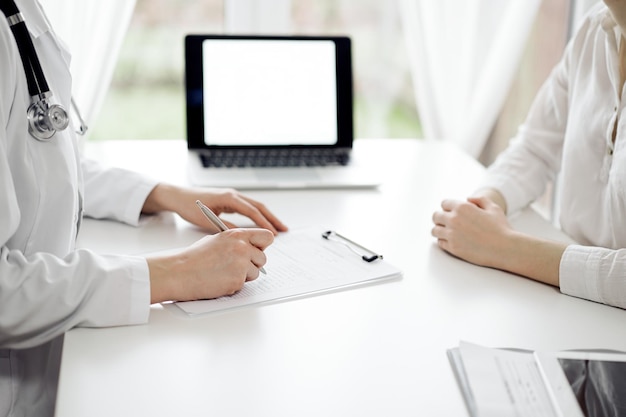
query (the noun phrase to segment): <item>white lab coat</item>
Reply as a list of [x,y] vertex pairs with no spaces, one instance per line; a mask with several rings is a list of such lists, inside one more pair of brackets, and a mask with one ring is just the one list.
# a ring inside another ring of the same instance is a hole
[[[0,416],[53,416],[60,359],[64,333],[75,326],[96,327],[134,324],[146,322],[149,314],[149,287],[148,268],[144,258],[117,256],[100,256],[85,250],[75,250],[75,240],[83,213],[90,216],[111,218],[133,224],[137,222],[143,203],[156,182],[122,170],[105,170],[93,164],[81,160],[72,126],[46,143],[38,141],[28,134],[26,114],[29,98],[23,67],[13,36],[4,18],[0,18],[0,356]],[[71,82],[69,71],[69,57],[55,38],[37,0],[16,0],[29,28],[55,102],[70,108]]]

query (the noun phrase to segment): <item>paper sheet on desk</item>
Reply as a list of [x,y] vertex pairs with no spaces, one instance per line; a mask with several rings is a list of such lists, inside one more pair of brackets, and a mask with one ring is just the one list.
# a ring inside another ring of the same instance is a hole
[[325,231],[316,227],[284,233],[277,236],[273,244],[266,250],[267,262],[265,266],[268,275],[262,275],[256,280],[246,283],[243,289],[234,295],[215,299],[175,303],[179,308],[189,315],[196,315],[249,305],[329,291],[348,286],[386,279],[401,277],[401,271],[382,259],[369,263],[365,261],[342,243],[323,239],[321,234]]

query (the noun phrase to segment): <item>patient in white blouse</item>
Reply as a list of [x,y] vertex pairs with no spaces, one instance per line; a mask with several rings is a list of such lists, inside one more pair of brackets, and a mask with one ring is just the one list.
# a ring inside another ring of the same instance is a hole
[[[507,271],[559,287],[563,293],[626,309],[626,131],[624,86],[626,75],[626,0],[605,0],[591,10],[568,46],[563,57],[540,90],[523,125],[509,147],[488,170],[485,182],[467,201],[444,200],[439,211],[434,212],[432,233],[441,249],[472,263]],[[559,173],[559,208],[561,229],[579,243],[570,245],[549,241],[515,231],[508,223],[506,216],[528,205],[542,195],[547,184]]]

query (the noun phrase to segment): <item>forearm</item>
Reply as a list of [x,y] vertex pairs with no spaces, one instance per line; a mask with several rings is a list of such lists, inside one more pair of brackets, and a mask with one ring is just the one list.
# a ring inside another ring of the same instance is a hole
[[[515,231],[509,224],[501,206],[494,202],[501,196],[495,191],[483,190],[481,197],[470,197],[467,201],[443,200],[442,210],[433,214],[434,227],[431,234],[438,239],[438,244],[441,248],[458,257],[474,264],[504,270],[553,285],[558,286],[560,260],[566,246],[526,235]],[[504,200],[500,198],[500,204],[504,204]]]
[[560,283],[559,274],[559,269],[562,256],[567,246],[567,244],[545,240],[514,231],[512,231],[502,242],[501,248],[493,259],[493,267],[507,271],[558,287]]

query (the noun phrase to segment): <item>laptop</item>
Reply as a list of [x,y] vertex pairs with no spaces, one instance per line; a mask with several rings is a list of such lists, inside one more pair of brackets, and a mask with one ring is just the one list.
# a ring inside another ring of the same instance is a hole
[[335,36],[277,36],[197,35],[185,37],[185,71],[187,138],[189,153],[189,178],[194,185],[248,189],[356,188],[375,187],[379,184],[371,170],[353,157],[353,106],[351,44],[349,37]]

